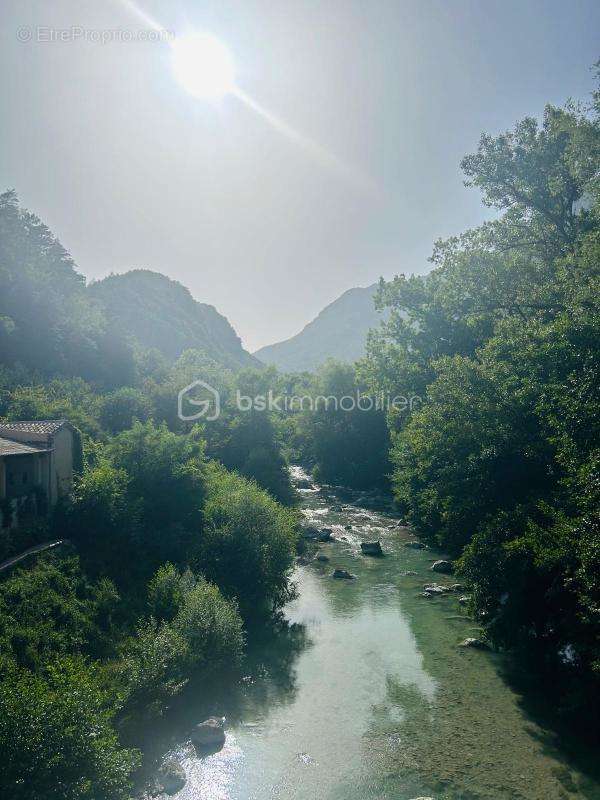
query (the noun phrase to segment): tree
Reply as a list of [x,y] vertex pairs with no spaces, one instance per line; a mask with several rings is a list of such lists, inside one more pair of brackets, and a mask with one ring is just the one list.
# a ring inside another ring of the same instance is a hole
[[205,526],[197,564],[208,580],[218,584],[226,597],[237,600],[243,616],[278,607],[290,597],[289,577],[295,553],[297,517],[295,512],[280,505],[272,497],[253,482],[214,466],[208,473],[208,490],[205,511]]
[[112,714],[108,709],[108,697],[99,687],[96,671],[88,663],[76,658],[63,658],[48,665],[40,675],[12,668],[2,676],[2,689],[0,693],[0,756],[3,765],[0,781],[0,794],[12,800],[126,800],[130,797],[132,771],[139,765],[138,753],[122,747],[111,724]]

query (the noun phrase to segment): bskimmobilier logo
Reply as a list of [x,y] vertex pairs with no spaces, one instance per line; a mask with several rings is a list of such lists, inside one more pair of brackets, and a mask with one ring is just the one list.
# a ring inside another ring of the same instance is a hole
[[[227,405],[238,412],[286,412],[290,413],[307,412],[363,412],[406,413],[414,411],[422,401],[418,395],[398,395],[392,396],[382,392],[371,394],[364,394],[357,389],[354,393],[341,395],[306,394],[302,395],[280,394],[270,389],[265,393],[252,396],[243,394],[238,388],[233,395],[228,394]],[[178,395],[178,416],[182,421],[191,422],[199,420],[214,421],[220,417],[222,404],[220,392],[210,384],[198,378],[182,389]]]
[[[203,419],[210,422],[218,419],[221,412],[220,394],[218,390],[206,382],[198,379],[192,382],[181,390],[178,394],[178,417],[183,421],[192,421]],[[191,406],[197,408],[193,413],[189,413]]]

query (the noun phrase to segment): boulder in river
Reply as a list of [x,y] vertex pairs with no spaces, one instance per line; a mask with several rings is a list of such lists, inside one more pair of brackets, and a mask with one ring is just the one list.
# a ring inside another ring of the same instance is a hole
[[318,537],[319,542],[325,542],[330,540],[333,532],[331,528],[322,528],[319,532]]
[[330,510],[333,512],[337,513],[341,513],[343,511],[343,507],[340,505],[333,505]]
[[451,561],[445,560],[437,560],[432,564],[431,569],[435,572],[446,574],[451,574],[454,570],[453,566]]
[[458,598],[458,601],[461,606],[465,606],[469,604],[471,597],[466,595]]
[[448,587],[442,586],[438,584],[427,584],[423,587],[425,592],[434,595],[440,595],[448,593],[449,590]]
[[320,553],[316,555],[316,561],[317,561],[325,563],[330,561],[330,558],[326,554]]
[[344,579],[348,580],[355,579],[356,576],[344,569],[337,568],[332,572],[331,577],[337,579]]
[[193,744],[199,748],[221,748],[225,742],[225,730],[224,732],[225,721],[224,717],[211,717],[195,726],[192,732],[191,737]]
[[159,772],[158,782],[162,791],[169,795],[177,794],[186,784],[186,774],[184,769],[180,763],[174,759],[168,759],[162,766]]
[[461,584],[457,583],[450,585],[449,589],[454,592],[463,592],[465,591],[465,587]]
[[318,529],[312,526],[304,526],[302,529],[302,538],[309,540],[318,540],[320,533]]
[[489,649],[487,643],[480,639],[473,637],[468,637],[459,644],[460,647],[467,648],[471,648],[485,650]]
[[426,545],[419,541],[408,541],[404,543],[405,547],[413,549],[425,549]]
[[346,525],[344,525],[344,529],[348,531],[352,530],[352,525],[348,524]]
[[360,546],[361,550],[364,555],[375,556],[382,556],[383,552],[381,546],[380,541],[373,542],[362,542]]

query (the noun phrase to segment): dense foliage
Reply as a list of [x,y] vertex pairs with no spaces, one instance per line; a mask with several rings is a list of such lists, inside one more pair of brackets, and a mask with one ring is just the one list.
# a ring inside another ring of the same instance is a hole
[[372,397],[365,389],[365,384],[358,379],[353,365],[328,360],[317,372],[292,389],[298,402],[292,409],[291,418],[288,423],[290,444],[296,458],[313,467],[314,478],[325,483],[365,489],[387,489],[390,466],[388,458],[389,440],[385,410],[380,398]]
[[597,96],[591,108],[547,106],[541,123],[529,117],[500,137],[483,136],[477,152],[462,160],[468,183],[481,189],[486,204],[500,211],[498,218],[457,238],[436,243],[432,260],[435,268],[426,276],[400,277],[381,285],[377,302],[390,311],[389,321],[371,337],[360,372],[373,388],[419,394],[424,402],[407,420],[390,414],[394,492],[398,504],[422,533],[460,558],[460,568],[472,587],[474,609],[497,646],[523,648],[536,655],[564,689],[563,706],[592,709],[589,699],[598,688],[600,651],[598,495],[600,383],[600,107]]
[[3,796],[16,800],[126,800],[130,797],[131,773],[139,761],[137,753],[120,746],[117,734],[111,724],[114,716],[106,693],[101,687],[95,670],[80,658],[65,658],[47,664],[40,672],[34,673],[24,670],[10,669],[2,675],[2,690],[0,694],[0,752],[2,756],[2,775],[0,782]]
[[221,469],[213,468],[209,474],[208,497],[205,509],[205,526],[198,562],[207,578],[219,584],[226,596],[236,599],[245,615],[256,612],[267,605],[276,608],[284,603],[290,596],[289,577],[295,552],[297,518],[295,512],[281,506],[253,483]]

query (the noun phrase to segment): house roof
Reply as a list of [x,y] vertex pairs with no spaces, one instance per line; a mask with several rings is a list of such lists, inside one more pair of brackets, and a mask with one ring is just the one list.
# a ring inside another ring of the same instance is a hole
[[48,452],[50,448],[43,446],[35,446],[34,444],[26,443],[0,437],[0,458],[5,456],[24,455],[43,452]]
[[0,422],[0,435],[4,434],[9,437],[11,432],[52,435],[67,423],[67,420],[39,420],[35,421],[22,421]]

